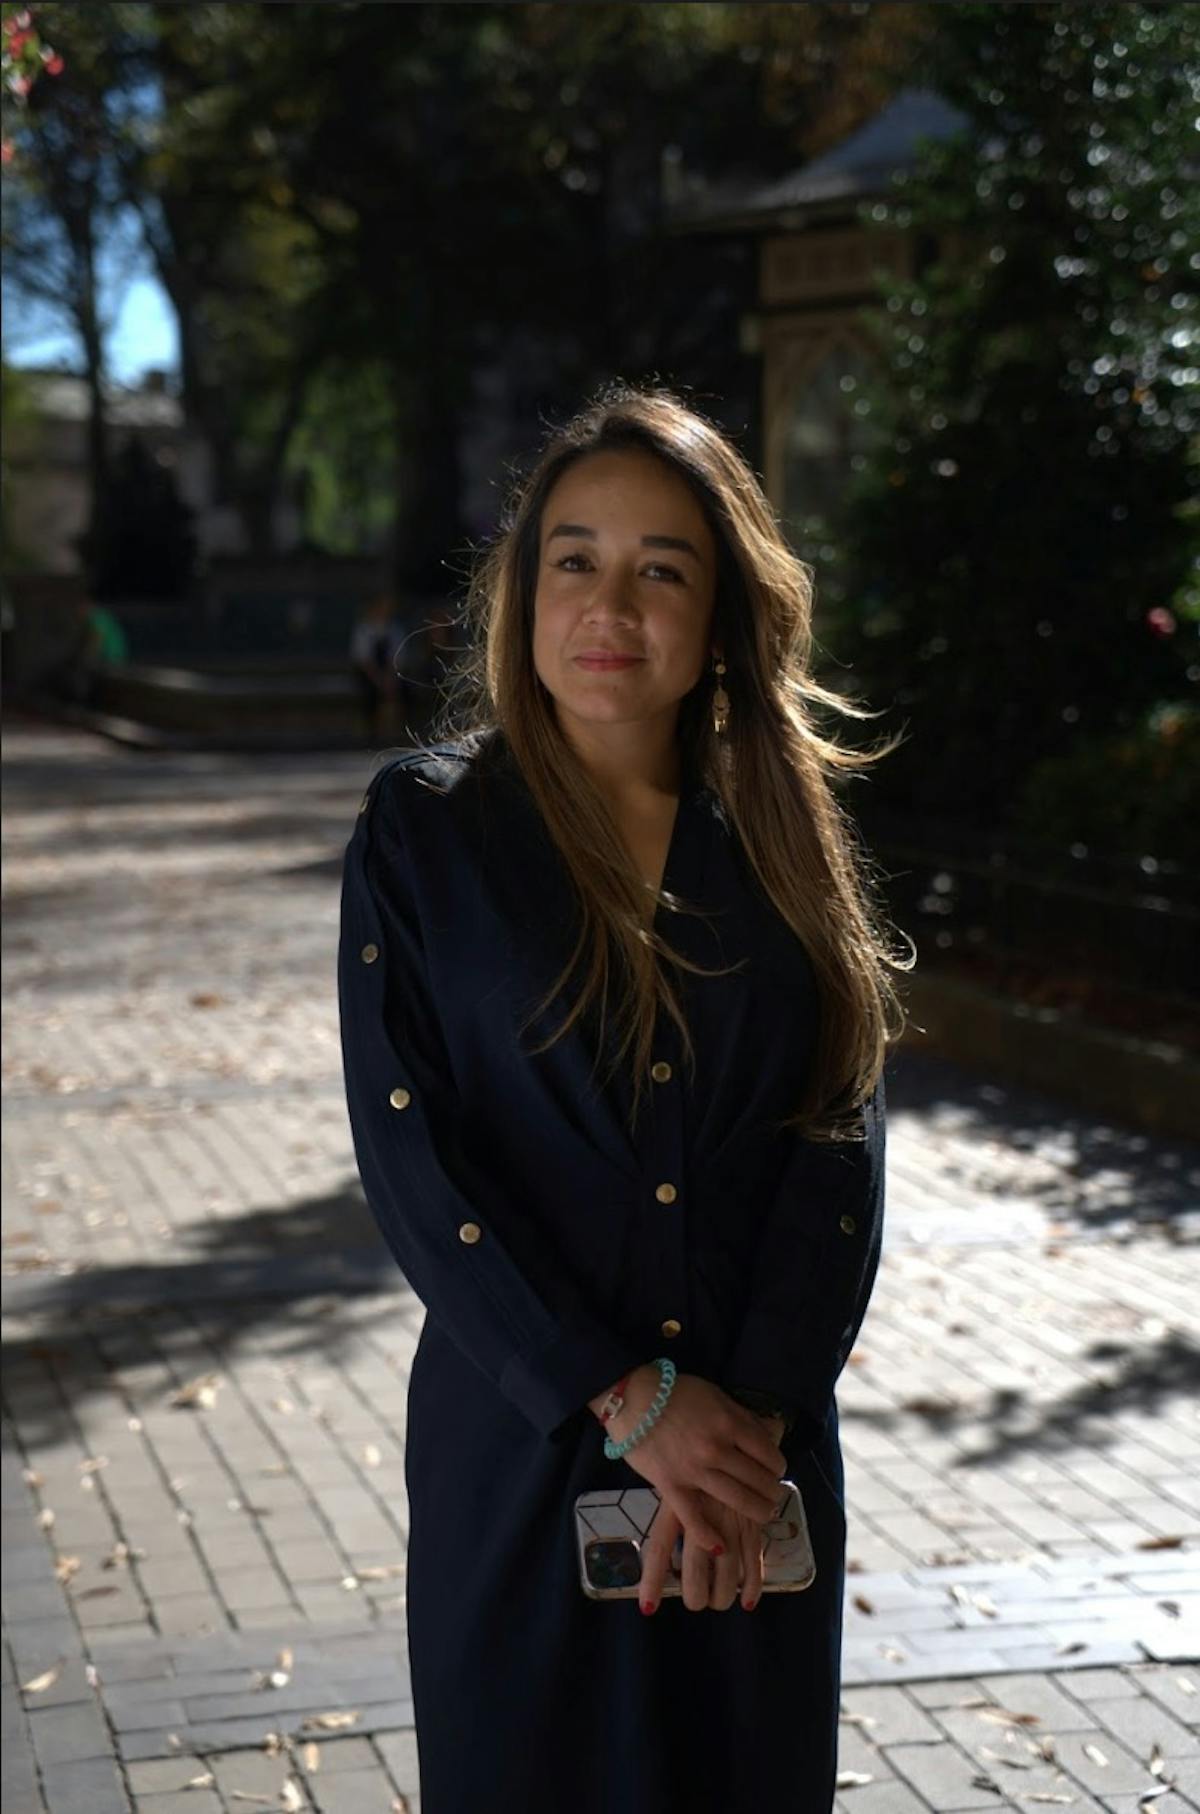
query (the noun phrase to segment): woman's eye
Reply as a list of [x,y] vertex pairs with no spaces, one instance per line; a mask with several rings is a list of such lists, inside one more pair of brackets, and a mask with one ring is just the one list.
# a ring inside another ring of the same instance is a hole
[[[656,562],[650,564],[649,569],[663,573],[676,582],[682,583],[682,575],[671,566]],[[569,562],[586,561],[588,557],[577,553],[565,556],[554,564],[559,567],[566,568]]]

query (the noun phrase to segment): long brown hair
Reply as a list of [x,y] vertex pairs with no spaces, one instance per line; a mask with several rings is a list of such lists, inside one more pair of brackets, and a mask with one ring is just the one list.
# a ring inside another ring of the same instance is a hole
[[[614,970],[621,978],[616,1068],[633,1048],[635,1118],[660,1008],[676,1020],[692,1070],[695,1050],[667,965],[712,976],[671,947],[646,920],[646,890],[605,799],[559,727],[551,695],[535,672],[532,645],[542,510],[553,485],[572,463],[600,451],[635,448],[655,454],[689,484],[712,530],[719,560],[711,639],[723,649],[731,713],[723,736],[712,729],[710,680],[702,678],[680,704],[677,732],[681,753],[716,794],[766,894],[806,949],[817,977],[822,1009],[815,1059],[787,1125],[815,1141],[862,1137],[861,1108],[882,1072],[887,1047],[903,1031],[904,1008],[887,971],[911,969],[915,958],[888,951],[870,862],[830,783],[889,754],[899,737],[867,752],[844,747],[822,734],[815,719],[818,706],[859,720],[877,715],[818,683],[811,674],[813,570],[791,551],[753,470],[723,431],[666,388],[610,383],[564,426],[552,430],[530,473],[513,485],[495,538],[476,554],[461,611],[468,645],[450,677],[433,728],[434,740],[481,739],[500,731],[574,883],[582,917],[574,953],[530,1020],[549,1006],[580,965],[583,983],[561,1027],[536,1050],[546,1050],[588,1011],[599,1007],[601,1031]],[[674,911],[695,910],[660,891],[654,898]]]

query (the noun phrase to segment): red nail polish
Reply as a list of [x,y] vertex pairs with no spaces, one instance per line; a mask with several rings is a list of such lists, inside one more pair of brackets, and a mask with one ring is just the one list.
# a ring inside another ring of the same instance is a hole
[[757,1599],[748,1601],[743,1599],[742,1604],[743,1610],[749,1612],[754,1610],[758,1603]]
[[711,1556],[718,1557],[724,1554],[724,1545],[718,1544],[709,1551]]
[[654,1614],[656,1610],[656,1605],[652,1602],[640,1601],[640,1609],[643,1615],[649,1616]]

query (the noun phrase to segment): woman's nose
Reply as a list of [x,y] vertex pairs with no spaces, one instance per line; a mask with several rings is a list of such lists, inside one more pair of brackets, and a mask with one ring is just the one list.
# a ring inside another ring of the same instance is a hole
[[611,617],[631,618],[637,614],[631,578],[618,571],[597,576],[590,590],[584,617],[601,619]]

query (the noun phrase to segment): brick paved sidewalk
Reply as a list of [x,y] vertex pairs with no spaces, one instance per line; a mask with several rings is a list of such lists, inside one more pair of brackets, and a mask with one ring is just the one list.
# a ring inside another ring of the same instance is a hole
[[[369,758],[134,757],[75,735],[22,733],[6,740],[4,1814],[296,1808],[339,1814],[419,1807],[404,1628],[405,1383],[422,1316],[360,1202],[341,1094],[333,981],[337,873]],[[841,1806],[849,1814],[1064,1805],[1083,1811],[1200,1808],[1200,1542],[1197,1332],[1200,1157],[904,1052],[889,1073],[889,1228],[876,1296],[839,1391],[847,1471],[848,1551]]]

